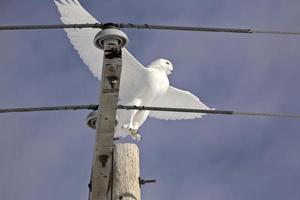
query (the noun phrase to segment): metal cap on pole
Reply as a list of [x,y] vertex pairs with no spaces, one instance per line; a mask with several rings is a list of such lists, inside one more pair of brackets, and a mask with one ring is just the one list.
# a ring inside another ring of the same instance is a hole
[[88,127],[93,128],[91,129],[96,129],[97,115],[97,111],[94,111],[90,112],[87,116],[85,120]]
[[108,28],[101,31],[95,36],[94,41],[94,45],[98,48],[104,50],[104,45],[115,44],[116,44],[122,48],[129,42],[128,38],[125,33],[118,29],[114,28]]

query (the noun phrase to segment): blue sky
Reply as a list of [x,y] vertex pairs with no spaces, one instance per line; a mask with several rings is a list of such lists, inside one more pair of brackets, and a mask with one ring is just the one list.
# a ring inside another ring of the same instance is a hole
[[[141,173],[144,178],[156,178],[158,182],[142,188],[143,200],[157,199],[256,200],[300,199],[300,161],[299,157],[300,145],[300,125],[298,120],[271,118],[228,116],[215,116],[209,115],[200,120],[178,121],[163,121],[148,119],[141,129],[143,140],[139,145],[141,153]],[[300,113],[299,101],[300,47],[300,38],[295,36],[249,35],[214,33],[199,33],[160,31],[126,30],[130,42],[127,48],[145,65],[158,58],[166,58],[172,61],[175,70],[169,78],[172,85],[192,92],[208,105],[215,108],[244,111]],[[87,199],[94,139],[94,132],[87,128],[84,121],[88,111],[11,114],[0,115],[0,199],[13,200],[52,199]],[[0,31],[0,108],[14,107],[96,103],[98,99],[99,83],[92,75],[71,46],[63,30],[45,30],[41,31]],[[81,4],[101,22],[118,22],[244,28],[299,31],[300,24],[299,1],[260,0],[246,1],[231,0],[225,1],[209,0],[195,1],[162,1],[114,0],[110,1],[90,0]],[[52,0],[30,0],[24,1],[0,0],[0,24],[6,25],[21,24],[51,24],[60,23],[57,10]]]

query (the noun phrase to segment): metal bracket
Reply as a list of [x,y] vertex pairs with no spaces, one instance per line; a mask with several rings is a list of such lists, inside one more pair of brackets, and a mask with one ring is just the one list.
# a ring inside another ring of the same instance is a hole
[[140,186],[150,183],[155,183],[158,182],[154,179],[150,179],[146,180],[147,179],[141,179],[139,176],[139,184]]
[[105,166],[108,160],[109,156],[107,155],[100,155],[99,158],[100,163],[101,161],[102,167],[106,167]]

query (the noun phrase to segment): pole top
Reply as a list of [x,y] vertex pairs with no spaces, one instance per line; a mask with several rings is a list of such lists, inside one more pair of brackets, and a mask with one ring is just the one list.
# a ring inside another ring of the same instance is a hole
[[124,32],[116,28],[113,28],[113,26],[108,26],[108,28],[100,31],[95,37],[94,40],[94,45],[98,48],[103,50],[104,48],[104,46],[105,40],[109,40],[109,43],[114,43],[112,42],[113,40],[117,41],[117,44],[121,46],[121,48],[125,46],[128,42],[128,38]]

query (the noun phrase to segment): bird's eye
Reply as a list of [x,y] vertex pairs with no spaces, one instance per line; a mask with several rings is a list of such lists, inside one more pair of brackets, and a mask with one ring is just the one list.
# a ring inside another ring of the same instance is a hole
[[170,63],[166,61],[167,62],[165,62],[168,66]]

